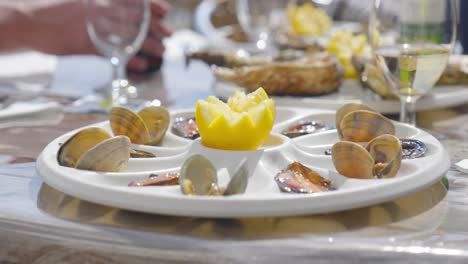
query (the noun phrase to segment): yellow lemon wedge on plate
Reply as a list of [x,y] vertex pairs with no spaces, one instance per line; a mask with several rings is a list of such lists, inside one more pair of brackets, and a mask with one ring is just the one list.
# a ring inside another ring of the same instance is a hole
[[268,97],[263,88],[258,88],[257,90],[247,95],[239,91],[225,103],[210,95],[206,100],[199,100],[196,106],[195,115],[198,128],[200,133],[202,144],[208,147],[227,150],[254,150],[261,146],[270,133],[273,126],[275,112],[274,101]]
[[354,35],[352,32],[346,31],[338,31],[332,36],[327,45],[326,50],[337,57],[342,65],[344,70],[345,78],[357,78],[358,74],[354,67],[352,63],[352,56],[360,56],[369,57],[371,54],[370,47],[368,44],[367,37],[363,34],[358,34]]
[[327,15],[325,11],[315,6],[310,3],[306,3],[297,7],[295,4],[289,4],[286,10],[286,14],[289,21],[292,29],[294,33],[298,35],[309,36],[320,36],[324,34],[331,27],[332,23],[331,18]]

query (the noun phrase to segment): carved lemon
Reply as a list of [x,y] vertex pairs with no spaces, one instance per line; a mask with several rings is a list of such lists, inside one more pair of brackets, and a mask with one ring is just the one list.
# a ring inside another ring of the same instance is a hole
[[274,122],[274,114],[275,112],[273,99],[269,99],[262,87],[247,95],[241,92],[237,92],[233,97],[229,99],[227,104],[210,95],[206,100],[198,100],[196,107],[196,120],[199,130],[202,142],[205,146],[213,148],[229,150],[253,150],[261,146],[270,133]]

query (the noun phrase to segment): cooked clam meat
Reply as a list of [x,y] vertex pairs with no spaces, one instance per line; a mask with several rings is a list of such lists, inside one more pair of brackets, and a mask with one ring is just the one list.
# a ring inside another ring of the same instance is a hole
[[330,181],[322,177],[316,172],[298,162],[294,162],[277,174],[274,178],[279,187],[282,192],[291,193],[312,193],[328,191],[335,189]]
[[188,139],[195,139],[199,137],[200,136],[199,132],[198,127],[195,121],[195,117],[191,117],[187,118],[183,117],[177,117],[174,122],[172,126],[172,132],[177,135]]
[[403,155],[403,159],[414,159],[419,158],[424,156],[427,150],[427,147],[425,143],[419,140],[411,139],[400,139],[401,145],[402,145]]
[[179,183],[179,173],[169,173],[165,174],[161,174],[163,175],[155,174],[151,174],[148,178],[141,181],[133,181],[128,184],[129,187],[134,187],[155,186],[161,186],[178,185]]
[[314,133],[327,130],[333,128],[325,123],[325,122],[317,120],[303,120],[281,132],[282,134],[291,138],[299,137],[300,136]]

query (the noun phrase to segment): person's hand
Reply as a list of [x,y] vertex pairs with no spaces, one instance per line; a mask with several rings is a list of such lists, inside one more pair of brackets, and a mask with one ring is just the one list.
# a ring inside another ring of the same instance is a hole
[[[61,55],[80,54],[96,54],[98,53],[91,41],[86,30],[86,11],[83,2],[79,0],[36,0],[35,2],[25,5],[27,17],[27,24],[30,27],[25,29],[30,33],[29,48],[51,54]],[[152,66],[150,60],[154,60],[154,58],[162,58],[164,47],[162,43],[162,39],[170,35],[172,31],[161,21],[169,11],[170,7],[164,0],[152,0],[151,7],[152,18],[148,36],[145,40],[141,50],[148,56],[136,56],[130,60],[128,66],[130,71],[137,72],[144,72],[147,68]]]

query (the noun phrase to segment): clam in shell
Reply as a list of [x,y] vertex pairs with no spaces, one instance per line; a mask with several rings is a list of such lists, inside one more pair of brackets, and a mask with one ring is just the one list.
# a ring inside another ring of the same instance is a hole
[[389,119],[378,113],[365,110],[360,110],[349,113],[343,119],[340,124],[340,132],[342,135],[342,139],[344,140],[356,142],[367,142],[373,139],[378,136],[386,134],[395,134],[395,127]]
[[131,142],[135,144],[156,145],[161,141],[165,134],[169,125],[169,113],[166,108],[154,106],[147,107],[136,113],[125,107],[118,106],[112,108],[110,114],[110,124],[114,135],[124,135],[130,138]]
[[389,178],[394,177],[397,173],[401,165],[402,155],[402,147],[399,139],[392,135],[387,134],[377,137],[368,143],[365,148],[370,154],[373,158],[374,162],[374,166],[373,175],[378,178]]
[[349,103],[342,106],[336,111],[335,120],[335,125],[339,135],[341,139],[342,137],[341,131],[340,127],[340,124],[345,115],[354,111],[361,110],[375,111],[365,105],[356,103]]
[[124,136],[118,136],[105,140],[95,146],[83,154],[77,162],[76,167],[78,169],[95,171],[106,172],[118,172],[126,170],[128,166],[128,162],[130,157],[130,147],[131,143],[128,137]]
[[226,188],[223,188],[218,185],[217,178],[217,170],[210,161],[201,155],[197,154],[192,156],[185,161],[180,170],[179,181],[182,193],[189,195],[200,195],[217,196],[222,195],[226,196],[244,193],[247,187],[248,181],[248,175],[246,166],[247,160],[243,159],[236,168]]
[[58,163],[63,166],[75,168],[77,162],[82,155],[90,149],[99,143],[112,137],[108,132],[101,128],[89,127],[91,128],[86,128],[78,132],[71,137],[65,142],[60,146],[57,156]]
[[333,145],[332,150],[332,157],[333,163],[338,172],[343,175],[350,178],[366,179],[379,178],[387,178],[394,177],[397,173],[401,165],[402,155],[402,149],[399,139],[392,135],[382,135],[372,140],[364,147],[357,143],[346,141],[339,142]]
[[181,187],[182,193],[190,195],[221,195],[221,191],[218,186],[217,181],[217,172],[215,168],[211,162],[207,159],[201,155],[194,155],[185,161],[181,168],[179,179],[179,183]]
[[107,172],[118,172],[126,170],[128,165],[128,161],[130,157],[130,141],[126,136],[112,137],[104,130],[100,128],[87,128],[74,135],[64,143],[61,146],[58,152],[57,159],[60,165],[78,169]]

